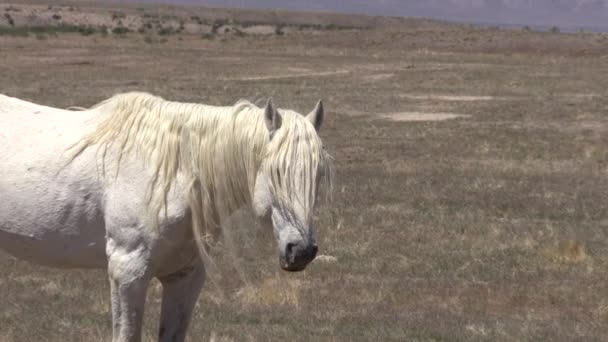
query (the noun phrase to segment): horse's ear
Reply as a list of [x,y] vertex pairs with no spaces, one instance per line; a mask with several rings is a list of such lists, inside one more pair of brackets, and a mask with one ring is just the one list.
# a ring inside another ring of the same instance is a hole
[[306,117],[313,125],[317,131],[319,131],[323,122],[324,116],[324,111],[323,104],[321,100],[319,100],[316,105],[315,107]]
[[271,134],[275,131],[279,129],[281,125],[281,117],[279,113],[275,109],[272,103],[272,99],[269,99],[264,109],[264,117],[267,128]]

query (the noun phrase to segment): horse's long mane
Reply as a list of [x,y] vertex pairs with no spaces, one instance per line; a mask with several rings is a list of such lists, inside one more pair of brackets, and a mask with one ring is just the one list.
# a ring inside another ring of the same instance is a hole
[[318,185],[324,180],[331,184],[331,159],[322,147],[322,143],[313,126],[301,114],[288,110],[279,110],[283,123],[270,140],[262,109],[249,102],[241,100],[233,106],[220,107],[189,103],[172,102],[146,93],[134,92],[116,95],[92,107],[105,116],[94,131],[86,136],[71,149],[71,159],[75,158],[90,146],[99,145],[104,159],[110,148],[117,149],[117,169],[128,153],[133,153],[144,160],[151,169],[153,175],[149,187],[148,203],[151,214],[158,218],[167,201],[167,197],[178,176],[183,177],[187,185],[189,205],[192,213],[195,234],[210,234],[223,217],[251,201],[257,171],[262,167],[272,175],[270,188],[287,210],[300,211],[307,217],[311,216]]

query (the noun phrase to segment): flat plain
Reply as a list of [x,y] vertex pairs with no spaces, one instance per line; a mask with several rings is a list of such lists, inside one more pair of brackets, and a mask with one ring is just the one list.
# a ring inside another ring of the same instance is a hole
[[[305,29],[288,29],[288,24],[269,30],[223,32],[97,32],[6,32],[0,36],[0,93],[55,107],[90,106],[116,93],[133,90],[147,91],[170,100],[229,105],[242,98],[262,104],[270,96],[278,106],[308,113],[319,98],[324,99],[327,120],[320,134],[337,163],[333,199],[320,207],[315,222],[322,256],[301,273],[289,274],[279,271],[272,234],[245,218],[234,227],[238,250],[230,258],[217,243],[216,255],[223,277],[205,288],[198,303],[189,334],[190,341],[601,341],[608,335],[608,67],[608,34],[566,33],[479,28],[414,19],[375,19],[360,28],[340,16],[340,26],[331,26],[331,15],[311,28],[302,23],[317,18],[310,14],[296,22]],[[37,266],[0,253],[0,341],[105,341],[111,339],[109,286],[103,270],[58,270]],[[150,288],[144,321],[145,341],[155,341],[158,329],[160,284],[154,282]],[[126,9],[140,16],[176,11],[194,13],[175,7],[133,6]],[[276,25],[282,13],[250,12],[248,21],[260,15],[259,21]],[[0,5],[0,11],[14,15],[21,5]],[[94,10],[111,16],[118,9],[101,7]],[[61,12],[65,19],[74,10],[58,7]],[[76,12],[88,12],[89,3],[83,3]],[[238,276],[237,268],[244,270],[246,282]]]

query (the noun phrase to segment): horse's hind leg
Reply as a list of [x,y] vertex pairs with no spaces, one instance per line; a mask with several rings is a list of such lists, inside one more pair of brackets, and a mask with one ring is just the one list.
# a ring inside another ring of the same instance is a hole
[[202,262],[197,258],[196,264],[188,268],[159,279],[162,283],[163,291],[160,328],[159,335],[159,341],[164,342],[177,342],[184,341],[192,312],[204,283],[205,277],[205,271]]
[[145,299],[148,285],[151,278],[149,274],[149,264],[143,255],[135,251],[131,253],[122,253],[118,252],[108,255],[108,272],[111,286],[113,330],[113,342],[139,342],[141,338],[142,321],[144,310]]

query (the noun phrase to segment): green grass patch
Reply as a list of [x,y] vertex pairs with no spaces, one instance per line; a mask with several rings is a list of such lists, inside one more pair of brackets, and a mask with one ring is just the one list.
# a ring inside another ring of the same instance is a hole
[[58,24],[60,25],[47,25],[43,26],[39,25],[25,26],[0,26],[0,35],[17,36],[27,36],[30,34],[34,34],[38,35],[45,34],[72,33],[79,33],[86,36],[96,33],[98,29],[92,26],[86,25]]

